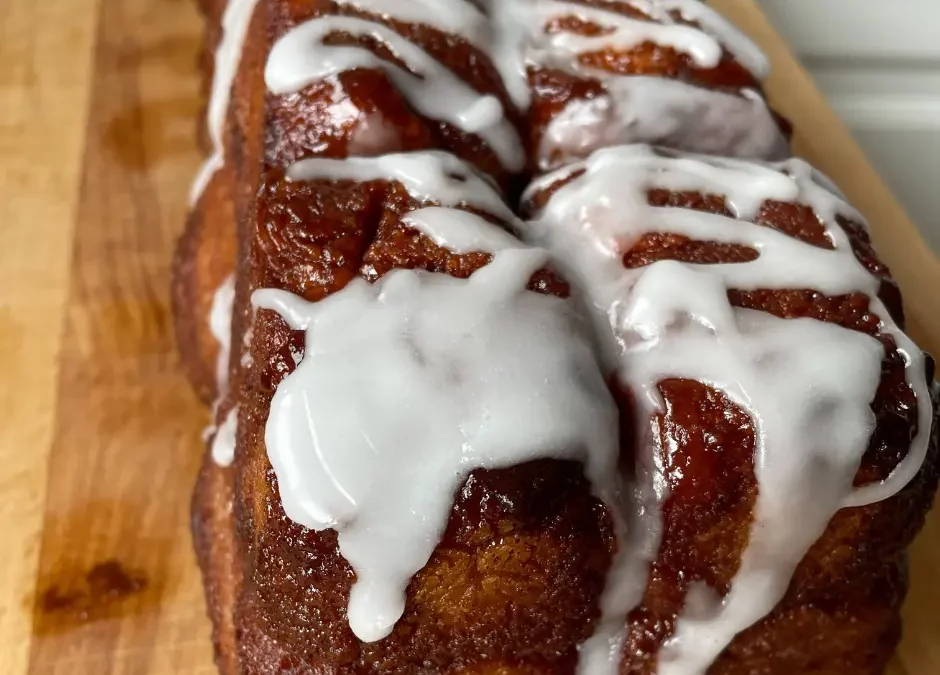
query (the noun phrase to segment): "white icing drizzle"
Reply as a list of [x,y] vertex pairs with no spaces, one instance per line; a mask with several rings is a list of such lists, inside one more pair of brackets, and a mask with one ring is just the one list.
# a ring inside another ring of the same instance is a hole
[[670,12],[677,12],[686,21],[696,22],[705,32],[716,39],[743,65],[760,80],[764,79],[770,75],[770,61],[761,48],[721,14],[707,4],[698,0],[643,0],[642,4],[631,1],[632,4],[656,19],[662,21],[672,20]]
[[430,237],[437,245],[448,249],[458,254],[463,254],[478,251],[492,252],[509,248],[517,248],[522,246],[521,242],[505,231],[493,225],[480,216],[470,212],[437,207],[428,207],[411,212],[401,219],[402,223],[411,227]]
[[236,444],[238,413],[238,406],[235,406],[229,411],[221,425],[215,431],[215,435],[212,441],[211,448],[211,455],[215,463],[220,466],[225,467],[231,466],[234,461]]
[[612,77],[605,83],[606,95],[590,99],[573,99],[547,124],[539,150],[539,165],[546,169],[565,163],[570,157],[584,157],[595,149],[630,142],[650,142],[672,147],[738,157],[782,158],[789,154],[787,143],[761,95],[746,89],[738,95],[723,91],[703,88],[674,79],[647,76]]
[[[750,539],[727,597],[719,600],[709,588],[692,588],[674,634],[659,654],[659,675],[701,675],[737,633],[764,617],[782,599],[797,564],[839,508],[864,504],[893,496],[917,473],[926,453],[932,416],[922,354],[898,328],[877,296],[879,283],[856,259],[837,215],[864,222],[806,163],[796,159],[774,165],[668,153],[640,145],[597,151],[586,161],[542,178],[529,188],[530,196],[579,170],[585,172],[557,190],[534,221],[524,225],[525,238],[553,250],[569,277],[579,281],[607,339],[608,362],[638,401],[638,427],[662,408],[656,384],[669,377],[695,379],[720,390],[750,413],[755,430],[755,472],[759,487]],[[871,310],[882,320],[881,333],[893,336],[906,362],[907,379],[918,399],[918,433],[903,463],[882,483],[855,489],[851,485],[876,423],[870,408],[879,381],[883,347],[872,336],[810,319],[781,319],[765,313],[732,308],[727,298],[728,290],[810,288],[831,295],[858,292],[869,294]],[[661,232],[750,247],[760,254],[753,262],[697,266],[664,260],[639,269],[625,269],[621,258],[644,233]],[[794,202],[812,206],[835,249],[825,250],[751,222],[767,199]],[[726,195],[727,208],[740,220],[692,210],[649,206],[646,193],[652,188]],[[616,673],[620,645],[612,640],[582,647],[582,674]],[[643,569],[642,551],[615,566],[607,588]],[[601,605],[606,617],[615,611],[621,620],[640,598],[629,593]],[[636,502],[632,509],[645,528],[658,531],[658,514],[645,512]],[[654,475],[646,488],[665,500],[665,486]],[[660,451],[650,445],[643,454],[648,461]]]
[[415,270],[394,269],[372,285],[358,277],[340,291],[314,304],[284,291],[261,289],[252,294],[253,306],[277,311],[294,330],[306,330],[306,351],[297,368],[277,387],[265,432],[266,450],[276,473],[285,512],[293,520],[315,530],[337,529],[340,551],[358,575],[347,606],[351,629],[364,642],[387,637],[405,608],[405,590],[411,577],[427,563],[446,525],[456,492],[473,469],[513,466],[541,456],[581,460],[596,495],[610,505],[618,502],[616,411],[586,335],[568,301],[527,291],[529,277],[546,263],[548,252],[524,245],[481,216],[447,207],[465,205],[514,221],[492,186],[451,155],[430,152],[346,160],[306,160],[289,169],[290,179],[369,180],[376,178],[399,181],[416,200],[441,203],[411,212],[402,221],[455,251],[492,252],[493,260],[466,280]]
[[214,294],[208,321],[211,333],[219,345],[219,351],[216,368],[216,388],[220,395],[226,390],[228,381],[228,371],[231,349],[231,338],[233,307],[235,291],[235,274],[229,274]]
[[[759,79],[767,76],[770,64],[760,49],[718,13],[697,0],[625,0],[628,4],[649,16],[651,20],[630,17],[613,8],[596,7],[563,0],[488,0],[487,6],[496,27],[492,51],[494,63],[501,71],[511,96],[518,106],[527,107],[531,99],[527,79],[527,67],[533,62],[577,72],[584,68],[577,62],[580,54],[601,51],[608,48],[628,50],[648,41],[673,48],[690,56],[699,68],[712,68],[718,65],[725,47]],[[570,16],[608,29],[598,35],[580,35],[562,31],[547,33],[547,24]],[[701,29],[675,21],[672,13],[677,10],[685,19],[700,22]]]
[[[378,69],[385,72],[415,109],[428,117],[451,124],[464,132],[478,135],[494,152],[508,171],[518,171],[524,166],[525,156],[517,131],[509,121],[498,98],[479,93],[421,48],[383,24],[347,16],[323,16],[308,21],[294,28],[278,40],[270,53],[265,70],[265,81],[269,90],[276,94],[294,93],[313,83],[343,72],[359,68]],[[409,70],[404,69],[377,56],[367,49],[357,45],[324,45],[325,37],[338,32],[370,37],[386,45]]]
[[[710,69],[718,65],[725,47],[760,80],[769,71],[768,60],[757,46],[713,10],[697,0],[631,0],[627,3],[651,17],[652,21],[626,16],[613,7],[595,7],[562,0],[490,0],[488,6],[496,28],[491,57],[502,73],[508,92],[519,108],[528,107],[531,95],[527,72],[531,65],[556,68],[603,82],[607,94],[590,100],[574,100],[549,124],[539,150],[541,166],[548,169],[555,155],[583,154],[610,143],[657,142],[700,151],[721,150],[722,154],[774,158],[787,156],[787,144],[761,95],[748,89],[742,92],[743,97],[662,77],[625,75],[587,66],[579,61],[579,55],[608,49],[627,50],[648,41],[673,48],[691,57],[697,67]],[[580,35],[566,31],[546,32],[548,23],[571,16],[606,28],[598,35]],[[698,22],[701,29],[676,20],[671,13],[678,12],[685,20]]]
[[352,7],[365,12],[401,22],[430,26],[443,33],[459,36],[472,45],[483,50],[490,42],[490,29],[486,15],[469,0],[335,0],[338,5]]
[[436,201],[445,206],[457,206],[463,204],[477,208],[498,217],[508,223],[516,222],[516,218],[489,180],[453,155],[440,151],[425,151],[409,153],[396,153],[373,157],[353,157],[341,160],[328,158],[309,158],[293,164],[287,171],[287,179],[301,181],[324,179],[335,181],[347,180],[358,182],[377,180],[397,181],[405,187],[411,196],[420,201]]
[[224,131],[231,93],[251,19],[258,0],[229,0],[222,18],[222,37],[215,53],[214,64],[214,73],[207,113],[207,124],[213,151],[201,168],[191,189],[190,202],[195,203],[202,194],[212,177],[224,164]]
[[235,291],[235,277],[234,272],[226,278],[215,292],[208,319],[209,328],[219,347],[219,352],[216,363],[216,398],[212,406],[211,423],[202,431],[202,438],[205,443],[211,441],[210,452],[220,465],[229,466],[217,458],[228,456],[226,448],[227,439],[230,438],[232,446],[230,455],[234,456],[235,425],[237,425],[237,415],[225,421],[222,426],[217,426],[219,410],[227,394],[231,343],[232,321]]

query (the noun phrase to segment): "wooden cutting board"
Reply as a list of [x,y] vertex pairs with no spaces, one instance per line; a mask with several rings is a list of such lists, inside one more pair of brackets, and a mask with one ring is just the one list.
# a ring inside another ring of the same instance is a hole
[[[195,121],[201,107],[195,63],[202,27],[191,0],[0,0],[0,373],[0,667],[2,675],[214,674],[202,594],[188,533],[189,496],[202,446],[198,435],[207,418],[181,374],[174,349],[168,295],[170,255],[186,214],[186,191],[199,161],[194,142]],[[776,106],[796,124],[798,150],[830,174],[873,223],[876,241],[906,293],[911,330],[923,345],[940,354],[940,317],[932,298],[940,286],[940,266],[809,80],[749,0],[726,0],[715,3],[768,49],[776,69],[770,87]],[[932,519],[912,554],[913,591],[906,609],[906,635],[892,675],[929,675],[940,672],[940,629],[934,628],[931,615],[940,605],[940,518]]]

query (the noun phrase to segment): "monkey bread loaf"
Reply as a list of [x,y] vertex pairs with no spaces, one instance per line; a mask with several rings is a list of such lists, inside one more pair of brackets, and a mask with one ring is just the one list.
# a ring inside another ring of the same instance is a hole
[[931,504],[937,481],[933,362],[904,335],[900,292],[872,249],[865,220],[825,177],[788,153],[788,124],[770,110],[759,87],[768,67],[760,50],[699,0],[201,0],[207,27],[203,69],[210,78],[204,135],[208,158],[193,187],[191,213],[174,262],[174,316],[183,364],[213,415],[192,504],[194,543],[203,576],[218,668],[225,675],[879,675],[898,644],[907,552]]

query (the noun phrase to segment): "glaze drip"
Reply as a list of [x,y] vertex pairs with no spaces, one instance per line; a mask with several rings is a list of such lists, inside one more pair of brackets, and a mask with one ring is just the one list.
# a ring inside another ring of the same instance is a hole
[[[567,178],[523,231],[525,240],[547,247],[570,277],[579,282],[604,337],[607,365],[632,392],[638,404],[637,427],[642,429],[662,407],[656,385],[666,378],[691,378],[721,391],[750,414],[755,431],[755,472],[759,487],[750,539],[728,594],[720,599],[708,588],[693,588],[674,634],[659,654],[659,675],[702,675],[735,635],[765,616],[782,599],[796,566],[838,509],[892,497],[916,474],[925,456],[931,424],[931,407],[922,354],[899,329],[877,296],[879,281],[858,262],[837,217],[864,222],[804,161],[794,159],[775,165],[661,152],[646,146],[627,146],[595,152],[588,160],[542,178],[529,188],[528,198]],[[729,305],[728,290],[809,288],[830,295],[865,293],[881,322],[880,333],[893,337],[906,361],[907,379],[918,401],[918,433],[906,458],[883,483],[853,489],[853,480],[875,424],[870,407],[878,386],[884,347],[875,337],[811,319],[786,319]],[[706,265],[661,261],[636,269],[625,269],[622,257],[644,233],[682,234],[693,240],[745,245],[760,254],[751,262]],[[814,210],[833,249],[823,249],[751,222],[768,199],[805,204]],[[650,206],[647,195],[650,189],[723,195],[734,218],[692,210]],[[591,674],[616,672],[620,646],[616,650],[582,649],[582,663],[607,661],[605,668],[581,669]],[[634,518],[652,533],[658,530],[658,510],[646,514],[639,500],[633,506]],[[662,483],[654,471],[638,489],[665,499]],[[603,609],[624,618],[633,605],[607,603]],[[643,561],[622,562],[640,570]],[[652,445],[640,455],[655,456]]]
[[[222,18],[222,35],[214,56],[214,72],[207,110],[207,127],[213,151],[200,168],[189,195],[191,205],[198,201],[216,172],[225,165],[224,131],[233,87],[250,25],[258,0],[229,0]],[[221,466],[228,466],[234,457],[235,434],[237,423],[237,414],[230,413],[219,427],[217,417],[219,406],[228,386],[228,370],[231,340],[232,307],[234,299],[234,275],[228,275],[214,295],[208,319],[210,332],[219,344],[219,353],[216,366],[216,384],[217,398],[213,407],[211,424],[203,433],[204,439],[211,439],[211,455]]]
[[405,3],[401,0],[334,0],[338,5],[352,7],[360,11],[380,16],[385,19],[413,24],[430,26],[443,33],[458,36],[479,49],[485,49],[490,42],[490,30],[486,16],[471,0],[409,0]]
[[227,395],[229,386],[229,368],[231,352],[232,320],[235,291],[235,274],[230,274],[214,293],[208,321],[211,334],[218,344],[219,348],[216,364],[216,398],[212,406],[211,423],[203,432],[203,441],[210,441],[210,453],[216,463],[222,466],[229,466],[234,459],[235,441],[237,430],[237,412],[232,409],[220,425],[219,418],[220,409]]
[[480,216],[470,212],[436,207],[428,207],[411,212],[402,218],[402,223],[428,236],[439,246],[458,254],[464,254],[474,252],[494,252],[510,248],[518,248],[522,246],[521,242],[503,230],[493,225]]
[[[420,47],[381,23],[348,16],[323,16],[308,21],[294,28],[276,42],[269,56],[265,70],[265,81],[269,90],[276,94],[294,93],[315,82],[358,68],[376,69],[384,71],[416,110],[427,117],[450,124],[466,133],[478,135],[493,151],[508,171],[520,171],[525,163],[524,151],[517,131],[506,117],[498,97],[479,93]],[[369,37],[386,46],[406,68],[380,58],[364,47],[357,45],[332,45],[324,43],[327,37],[337,33],[345,33],[355,37]],[[382,2],[382,7],[389,11],[392,4]]]
[[234,406],[227,414],[223,422],[216,431],[211,443],[211,456],[216,464],[223,467],[230,467],[234,461],[237,435],[238,413],[238,407]]
[[[671,146],[723,154],[772,158],[787,156],[787,143],[761,96],[753,91],[730,92],[699,87],[677,79],[621,74],[588,65],[580,57],[609,50],[624,52],[648,43],[669,47],[687,56],[696,68],[709,69],[718,66],[726,49],[759,80],[765,77],[769,69],[767,60],[758,47],[713,10],[699,0],[630,0],[624,3],[645,14],[649,19],[628,16],[612,2],[609,7],[556,0],[490,0],[488,6],[494,25],[492,59],[501,72],[508,92],[518,107],[528,108],[532,96],[528,76],[530,67],[556,69],[601,82],[607,92],[602,96],[573,100],[549,123],[538,151],[542,169],[612,143],[656,142]],[[548,30],[560,21],[571,18],[600,29],[586,35],[563,29]]]
[[224,164],[224,137],[225,121],[228,111],[232,88],[240,62],[251,19],[258,0],[229,0],[222,21],[222,36],[214,57],[214,72],[207,112],[207,125],[212,147],[212,153],[200,170],[191,189],[190,201],[193,205],[202,194],[212,177]]
[[513,223],[518,220],[488,179],[451,154],[439,150],[408,153],[395,153],[374,157],[352,157],[342,160],[327,158],[309,158],[293,164],[286,173],[289,180],[304,181],[319,179],[362,182],[377,180],[397,181],[403,185],[411,196],[420,201],[436,201],[445,206],[471,206],[498,217],[507,223]]
[[492,261],[465,280],[418,270],[395,269],[371,284],[358,277],[341,290],[314,304],[281,290],[259,289],[251,296],[254,307],[276,311],[293,330],[306,330],[306,349],[297,369],[278,384],[264,434],[268,456],[276,474],[286,516],[312,530],[336,529],[340,551],[357,574],[347,609],[351,629],[364,642],[387,637],[404,611],[408,580],[427,563],[445,528],[457,491],[473,469],[507,467],[544,457],[580,460],[597,496],[611,506],[620,499],[616,468],[618,447],[616,410],[594,357],[590,338],[566,300],[527,291],[528,280],[547,262],[547,251],[526,246],[481,216],[452,207],[465,205],[516,223],[492,186],[452,156],[433,152],[350,160],[307,159],[289,170],[291,180],[384,180],[400,182],[415,200],[437,202],[405,215],[402,222],[456,252],[481,251],[493,254]]
[[[527,82],[527,67],[534,62],[573,71],[584,68],[578,62],[578,55],[610,49],[627,50],[648,42],[671,47],[690,56],[699,68],[715,68],[726,48],[759,79],[769,74],[769,62],[760,49],[718,13],[697,0],[627,0],[623,3],[645,14],[649,19],[635,18],[618,11],[612,1],[609,8],[562,0],[490,0],[487,5],[496,25],[496,37],[493,50],[494,61],[503,74],[506,85],[515,103],[522,108],[529,104],[530,94]],[[565,31],[551,32],[545,29],[552,23],[568,17],[599,26],[603,29],[588,36]],[[685,22],[698,22],[698,28]],[[673,14],[678,12],[681,22]]]
[[232,316],[235,291],[235,279],[234,274],[229,274],[214,294],[209,316],[209,325],[211,333],[219,345],[219,353],[216,366],[216,385],[220,398],[228,386],[228,371],[231,349]]

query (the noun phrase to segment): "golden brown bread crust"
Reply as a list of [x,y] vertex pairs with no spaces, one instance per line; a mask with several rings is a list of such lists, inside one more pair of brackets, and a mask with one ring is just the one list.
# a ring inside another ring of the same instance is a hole
[[241,586],[241,568],[236,563],[239,558],[235,550],[235,531],[232,510],[233,501],[234,473],[233,469],[218,466],[206,452],[198,475],[192,503],[192,531],[195,550],[202,571],[208,611],[213,627],[213,648],[221,675],[236,675],[241,672],[237,657],[237,642],[234,621],[234,605]]
[[[234,271],[236,258],[236,241],[233,231],[235,219],[233,202],[229,195],[230,182],[220,176],[210,183],[203,197],[190,213],[184,233],[178,243],[173,265],[172,299],[177,341],[187,375],[200,398],[207,404],[218,396],[217,379],[220,346],[214,335],[210,332],[208,320],[216,291]],[[232,173],[230,169],[222,168],[223,175]]]
[[[500,471],[475,471],[459,494],[441,546],[409,587],[407,611],[390,638],[370,645],[357,642],[344,620],[352,572],[337,551],[334,533],[312,533],[286,519],[262,439],[271,394],[303,349],[303,340],[271,312],[259,312],[252,329],[251,367],[243,368],[236,348],[231,365],[232,395],[220,405],[220,418],[239,402],[239,452],[234,468],[220,468],[207,455],[194,495],[194,537],[214,626],[217,658],[223,675],[288,674],[443,673],[469,675],[548,675],[574,672],[577,645],[590,634],[613,545],[607,513],[591,495],[579,465],[547,460]],[[185,360],[204,394],[212,392],[216,353],[204,319],[212,293],[228,272],[238,223],[239,272],[235,305],[235,345],[249,329],[248,296],[253,287],[283,288],[313,300],[339,289],[357,274],[373,280],[393,267],[418,267],[463,277],[488,261],[485,255],[455,256],[399,224],[402,214],[417,206],[399,187],[382,182],[363,184],[286,183],[281,169],[316,150],[335,157],[347,156],[352,129],[330,127],[320,106],[329,92],[315,86],[288,100],[266,95],[259,75],[271,39],[328,5],[324,2],[261,0],[238,77],[226,136],[229,160],[195,210],[178,256],[175,293],[178,329]],[[906,587],[903,552],[922,523],[936,486],[936,437],[919,477],[895,498],[874,506],[841,511],[799,568],[785,600],[770,616],[737,637],[710,671],[710,675],[880,674],[899,637],[898,609]],[[721,589],[734,573],[744,543],[755,492],[748,421],[742,410],[699,383],[667,380],[660,387],[668,406],[657,427],[684,440],[679,451],[665,460],[674,496],[666,503],[664,540],[642,606],[632,614],[622,673],[653,673],[658,646],[667,638],[689,582],[702,579]],[[364,113],[379,112],[402,130],[398,147],[375,148],[375,152],[446,147],[513,185],[476,141],[412,113],[380,72],[359,71],[341,76],[345,92]],[[883,384],[874,405],[880,424],[857,480],[866,482],[884,477],[907,448],[912,427],[910,400],[893,347],[887,344]],[[799,291],[738,293],[733,302],[785,316],[807,315],[871,332],[877,324],[857,297],[833,298]],[[747,258],[753,253],[667,235],[646,238],[624,256],[628,267],[666,258],[714,262]],[[504,96],[490,68],[447,40],[400,27],[482,88]],[[815,219],[799,206],[770,204],[763,215],[766,223],[813,242]],[[547,100],[536,104],[525,127],[537,139],[547,111],[563,97],[577,95],[549,81]],[[688,208],[725,209],[721,196],[663,193],[650,199]],[[681,71],[676,54],[644,52],[646,46],[630,59]],[[532,290],[566,294],[565,284],[547,270],[533,277]],[[868,268],[883,276],[862,233],[846,223]],[[896,288],[886,283],[882,294],[893,313],[900,310]],[[219,16],[219,2],[206,0],[209,16]]]

